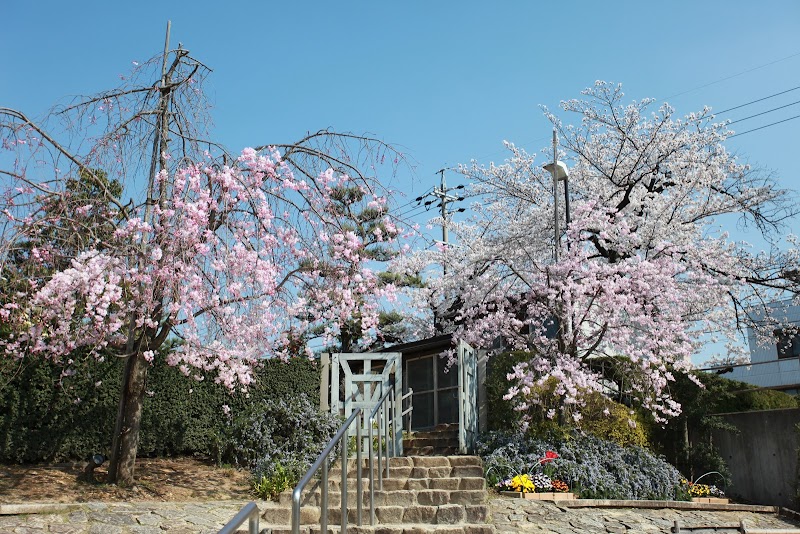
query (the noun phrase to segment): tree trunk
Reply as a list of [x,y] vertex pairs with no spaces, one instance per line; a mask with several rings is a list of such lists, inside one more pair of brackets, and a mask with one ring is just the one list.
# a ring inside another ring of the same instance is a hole
[[144,394],[145,392],[148,363],[144,358],[140,350],[129,356],[124,367],[119,409],[114,434],[108,476],[108,482],[123,485],[132,485],[134,481],[134,469],[138,446]]

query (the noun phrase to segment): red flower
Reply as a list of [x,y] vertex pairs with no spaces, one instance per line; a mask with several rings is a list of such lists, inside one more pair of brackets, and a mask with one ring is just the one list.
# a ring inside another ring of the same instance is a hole
[[545,465],[543,464],[549,463],[553,460],[559,458],[559,456],[556,452],[552,451],[546,451],[545,456],[545,457],[540,459],[539,461],[540,465]]

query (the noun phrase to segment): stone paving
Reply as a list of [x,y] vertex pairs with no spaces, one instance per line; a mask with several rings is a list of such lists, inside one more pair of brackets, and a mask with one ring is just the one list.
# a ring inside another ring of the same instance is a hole
[[718,527],[737,525],[744,520],[748,528],[773,529],[785,529],[800,528],[800,524],[774,514],[745,511],[723,511],[659,508],[576,508],[558,505],[548,502],[508,498],[496,498],[491,500],[494,525],[498,534],[530,532],[564,534],[601,533],[669,533],[677,520],[682,529],[694,526],[714,526],[718,528],[689,531],[695,534],[741,532],[737,529],[722,529]]
[[118,503],[94,503],[54,506],[44,513],[5,515],[0,515],[0,532],[11,534],[57,533],[64,534],[199,534],[216,534],[248,501],[216,501],[212,502],[140,502]]
[[[736,525],[743,519],[749,528],[772,529],[785,529],[800,528],[800,523],[773,514],[742,511],[689,510],[666,508],[574,508],[541,501],[505,498],[493,498],[490,502],[497,534],[534,532],[561,534],[596,533],[668,533],[677,519],[683,528],[704,525],[718,529],[693,530],[694,534],[739,532],[734,529],[720,529],[721,526]],[[42,513],[9,514],[12,506],[4,505],[0,510],[0,532],[12,534],[54,533],[67,534],[182,534],[215,533],[243,507],[246,501],[216,501],[212,502],[183,502],[86,503],[43,507]]]

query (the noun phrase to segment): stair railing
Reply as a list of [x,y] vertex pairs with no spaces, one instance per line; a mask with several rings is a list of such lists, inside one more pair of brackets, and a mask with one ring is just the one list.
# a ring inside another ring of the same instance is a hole
[[234,518],[225,525],[223,527],[217,534],[233,534],[239,531],[239,527],[248,519],[248,534],[259,534],[259,518],[260,512],[256,503],[254,502],[250,502],[241,509]]
[[[389,455],[396,456],[395,442],[394,435],[396,422],[392,416],[396,412],[393,408],[396,401],[391,395],[394,389],[393,380],[388,389],[382,396],[370,414],[367,421],[369,450],[368,462],[370,493],[370,525],[374,527],[375,521],[374,491],[375,485],[375,472],[373,462],[373,421],[377,419],[379,432],[377,434],[377,450],[379,489],[383,491],[383,464],[382,455],[383,447],[381,443],[381,426],[379,422],[383,421],[384,425],[386,453],[386,477],[390,477]],[[359,494],[362,489],[358,488]]]
[[[317,473],[321,469],[320,488],[320,530],[324,533],[328,531],[328,460],[338,444],[341,452],[341,532],[346,534],[348,525],[347,494],[348,431],[356,421],[356,477],[357,525],[362,526],[363,505],[362,452],[362,428],[365,417],[361,407],[356,407],[292,491],[292,534],[300,534],[300,524],[301,496],[303,490]],[[383,449],[386,448],[385,463],[386,477],[389,478],[389,457],[398,455],[394,437],[397,427],[397,423],[394,418],[396,400],[392,394],[395,388],[394,379],[392,379],[366,420],[368,429],[368,461],[370,492],[370,525],[374,525],[375,519],[374,492],[375,457],[376,449],[373,444],[373,421],[377,420],[379,429],[377,436],[377,453],[379,485],[383,490]],[[390,427],[392,436],[390,440]],[[384,440],[381,444],[383,434]]]

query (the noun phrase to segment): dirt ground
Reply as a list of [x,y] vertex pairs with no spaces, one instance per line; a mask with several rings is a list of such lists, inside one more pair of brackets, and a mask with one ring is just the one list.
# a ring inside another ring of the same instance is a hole
[[107,463],[95,470],[96,484],[78,480],[83,471],[81,464],[67,465],[0,465],[0,504],[41,502],[56,503],[99,501],[182,501],[205,500],[250,499],[249,471],[230,468],[217,467],[213,463],[194,458],[164,458],[154,459],[142,458],[137,460],[135,473],[136,485],[127,488],[105,483]]

